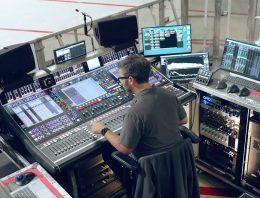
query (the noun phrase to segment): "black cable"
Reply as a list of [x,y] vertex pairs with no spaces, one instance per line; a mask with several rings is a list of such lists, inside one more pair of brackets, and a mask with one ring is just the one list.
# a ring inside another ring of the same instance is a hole
[[[195,116],[195,114],[197,103],[196,99],[197,101],[197,96],[196,98],[194,108],[192,115],[192,117],[191,130],[193,127]],[[197,94],[196,93],[196,95],[197,95]]]
[[84,32],[86,36],[88,36],[88,32],[86,20],[86,15],[83,15],[84,17],[83,21],[84,19]]
[[95,49],[93,37],[88,34],[89,31],[93,29],[93,21],[91,16],[87,14],[84,15],[90,18],[90,28],[87,32],[88,35],[85,35],[91,38],[91,43],[93,51],[97,50]]
[[90,32],[88,31],[92,30],[93,26],[93,21],[91,16],[87,14],[84,15],[90,18],[90,29],[86,32]]
[[89,35],[85,35],[88,37],[90,37],[91,41],[91,43],[93,51],[97,50],[95,49],[93,37]]
[[[91,41],[91,43],[93,51],[97,50],[95,49],[93,37],[88,34],[90,31],[91,30],[93,29],[93,22],[92,17],[84,12],[81,12],[77,9],[75,9],[76,12],[80,12],[84,17],[84,32],[87,37],[90,37]],[[87,16],[90,20],[90,28],[88,31],[86,20],[86,18]]]

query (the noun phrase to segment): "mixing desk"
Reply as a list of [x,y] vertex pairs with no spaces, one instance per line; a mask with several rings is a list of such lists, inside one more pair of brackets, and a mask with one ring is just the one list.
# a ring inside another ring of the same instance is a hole
[[[91,66],[89,61],[78,64],[36,80],[32,83],[4,93],[1,109],[10,128],[23,143],[34,157],[40,163],[49,171],[54,172],[84,155],[101,145],[100,143],[105,140],[102,136],[93,134],[90,130],[90,122],[97,120],[101,121],[115,132],[121,129],[124,116],[131,105],[132,95],[126,92],[117,79],[118,75],[118,61],[114,53],[100,58],[95,59],[98,63],[98,67]],[[149,80],[150,83],[175,92],[177,96],[184,104],[193,98],[195,94],[185,88],[175,86],[157,70],[153,68]],[[103,62],[108,59],[111,62]],[[119,56],[122,57],[122,52]],[[111,58],[106,57],[111,55]]]

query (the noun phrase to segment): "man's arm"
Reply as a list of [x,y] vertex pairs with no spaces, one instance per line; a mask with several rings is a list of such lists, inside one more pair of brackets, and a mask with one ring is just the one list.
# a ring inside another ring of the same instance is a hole
[[110,130],[111,131],[108,131],[105,135],[106,139],[120,152],[125,154],[129,154],[132,153],[133,149],[127,147],[119,143],[119,137],[120,139],[119,135],[118,135]]
[[[119,143],[119,135],[110,130],[108,131],[107,131],[105,135],[106,139],[110,142],[113,147],[120,152],[125,154],[129,154],[132,153],[133,149],[127,147]],[[94,133],[99,134],[104,127],[105,129],[105,125],[104,125],[100,122],[93,122],[91,125],[91,129]]]

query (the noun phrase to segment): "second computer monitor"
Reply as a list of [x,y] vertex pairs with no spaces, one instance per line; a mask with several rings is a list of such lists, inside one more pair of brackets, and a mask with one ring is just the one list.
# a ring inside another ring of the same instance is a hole
[[165,56],[161,56],[161,65],[165,65],[166,69],[166,73],[168,77],[172,80],[177,81],[190,80],[196,78],[196,76],[200,68],[210,69],[209,68],[209,60],[208,53],[193,53],[191,54],[175,55]]
[[257,46],[252,44],[234,40],[230,39],[227,38],[225,42],[223,55],[220,67],[231,71],[247,77],[252,78],[259,81],[260,79],[260,46]]
[[163,26],[151,27],[142,28],[142,36],[143,50],[144,56],[156,56],[165,55],[176,54],[191,53],[191,25],[189,24],[187,25]]

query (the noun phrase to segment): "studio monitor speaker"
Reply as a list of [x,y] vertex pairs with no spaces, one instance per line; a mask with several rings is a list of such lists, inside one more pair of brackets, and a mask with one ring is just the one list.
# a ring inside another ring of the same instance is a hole
[[135,15],[127,15],[129,16],[124,16],[116,17],[99,21],[94,24],[94,34],[96,38],[96,39],[101,46],[108,47],[119,45],[128,42],[133,41],[138,38],[138,34],[137,19]]
[[18,44],[6,47],[0,50],[0,79],[4,80],[5,82],[9,81],[13,81],[29,72],[34,69],[35,69],[35,62],[33,54],[31,47],[29,43],[24,43],[22,44]]

